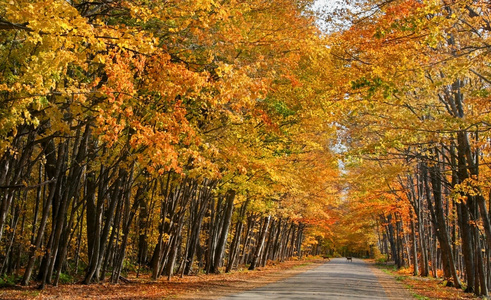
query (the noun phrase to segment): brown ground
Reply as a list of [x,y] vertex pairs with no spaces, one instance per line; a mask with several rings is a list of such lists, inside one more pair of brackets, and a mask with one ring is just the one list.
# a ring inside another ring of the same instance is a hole
[[408,289],[404,287],[402,283],[398,282],[393,275],[388,274],[374,266],[374,264],[370,262],[372,272],[377,276],[379,282],[382,286],[387,296],[391,300],[397,300],[416,299],[412,295],[408,290]]
[[147,278],[129,278],[132,283],[112,284],[107,283],[86,285],[78,284],[68,284],[57,287],[49,286],[40,292],[35,286],[25,287],[16,286],[12,287],[0,288],[0,299],[216,299],[220,297],[261,286],[285,278],[289,277],[315,267],[325,262],[321,259],[309,259],[300,261],[293,260],[256,269],[255,271],[241,270],[225,274],[218,274],[187,276],[183,278],[173,277],[170,282],[164,279],[155,282]]
[[[430,300],[434,299],[443,300],[466,299],[482,299],[471,293],[466,293],[461,289],[445,286],[445,281],[440,278],[413,276],[412,273],[412,269],[402,269],[395,271],[391,268],[387,266],[376,266],[373,264],[376,274],[379,278],[379,280],[385,288],[386,294],[392,293],[395,289],[391,289],[391,285],[395,283],[399,286],[403,286],[406,294],[414,295],[418,295],[418,299],[423,299]],[[388,284],[384,285],[384,278],[389,278]],[[407,299],[405,298],[390,298],[393,299]],[[399,294],[399,297],[404,297],[403,294]],[[395,297],[398,297],[396,293]]]
[[409,276],[405,275],[403,271],[396,272],[397,273],[402,283],[409,288],[410,291],[415,294],[420,295],[420,298],[425,299],[451,300],[458,299],[488,299],[486,298],[481,298],[471,293],[465,293],[462,289],[458,289],[454,287],[447,287],[444,280],[440,278],[440,279],[429,277]]
[[[35,286],[25,287],[19,286],[0,288],[0,299],[147,299],[217,299],[224,296],[259,287],[276,281],[290,277],[325,263],[323,259],[309,259],[300,261],[293,260],[257,269],[253,271],[241,270],[226,274],[186,276],[183,278],[173,277],[171,282],[164,279],[155,282],[147,278],[129,278],[132,283],[120,284],[94,284],[90,285],[74,284],[61,285],[57,287],[48,287],[40,292]],[[377,268],[372,265],[372,270],[379,280],[390,300],[409,299],[414,299],[411,294],[416,293],[422,295],[428,299],[477,299],[471,295],[463,293],[453,288],[446,288],[437,281],[426,278],[400,276],[396,273],[391,275]],[[404,286],[411,286],[410,291]],[[399,280],[395,280],[395,276],[399,276]]]

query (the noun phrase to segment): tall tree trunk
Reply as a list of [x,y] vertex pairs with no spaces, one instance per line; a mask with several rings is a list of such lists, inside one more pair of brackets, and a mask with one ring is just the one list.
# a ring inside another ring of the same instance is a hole
[[213,196],[211,192],[216,185],[217,181],[211,181],[205,180],[201,186],[199,194],[196,198],[195,210],[193,214],[194,218],[191,222],[191,232],[188,241],[189,247],[186,256],[186,260],[185,265],[184,274],[189,275],[191,271],[194,260],[195,254],[198,248],[199,241],[199,237],[201,230],[203,219],[207,210],[209,203]]
[[256,218],[257,218],[255,214],[252,213],[248,215],[247,222],[247,228],[245,232],[244,246],[243,247],[241,256],[242,258],[241,263],[244,264],[249,263],[248,260],[248,254],[250,246],[253,233],[253,229],[255,226],[256,222]]
[[419,275],[419,269],[417,245],[416,231],[414,219],[412,217],[411,220],[411,240],[413,264],[413,275],[415,276]]
[[[433,166],[429,167],[429,173],[432,186],[433,194],[433,198],[435,202],[435,208],[436,224],[438,229],[437,232],[441,248],[444,270],[446,269],[449,273],[445,275],[452,277],[446,279],[453,279],[453,283],[455,287],[460,287],[461,285],[454,263],[452,249],[450,243],[450,238],[447,231],[444,213],[442,197],[441,182],[441,176],[438,164]],[[448,280],[448,285],[450,282]]]
[[61,143],[58,148],[58,158],[56,158],[54,142],[55,141],[51,140],[45,145],[45,151],[47,159],[47,163],[46,168],[48,176],[53,179],[52,183],[50,185],[49,194],[44,203],[42,215],[34,245],[31,249],[28,261],[21,284],[25,286],[28,285],[32,274],[36,257],[36,252],[39,251],[44,234],[48,219],[50,209],[54,198],[59,188],[61,183],[57,181],[62,171],[62,165],[66,150],[65,148],[65,144]]
[[123,220],[122,240],[120,244],[119,248],[116,253],[114,263],[114,267],[111,278],[111,283],[118,283],[121,275],[122,270],[125,257],[128,240],[130,232],[130,227],[138,209],[141,203],[145,203],[145,195],[147,191],[147,185],[138,187],[133,204],[131,206],[130,199],[130,195],[131,185],[133,180],[130,180],[129,185],[127,188],[127,194],[125,200]]
[[226,195],[225,211],[223,215],[223,226],[221,226],[221,232],[219,233],[219,237],[216,248],[215,256],[214,258],[213,273],[219,273],[218,267],[222,264],[222,261],[225,250],[228,234],[231,222],[234,205],[235,191],[229,190]]
[[258,261],[260,257],[261,252],[264,246],[265,239],[267,234],[271,218],[271,216],[269,216],[264,218],[263,225],[261,229],[261,232],[259,240],[258,240],[252,261],[249,267],[249,270],[254,270]]

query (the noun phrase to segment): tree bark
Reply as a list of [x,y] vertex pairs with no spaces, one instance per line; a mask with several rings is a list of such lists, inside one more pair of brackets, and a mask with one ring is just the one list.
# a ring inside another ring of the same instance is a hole
[[222,260],[224,255],[228,234],[231,222],[234,205],[235,191],[229,190],[226,195],[226,199],[225,210],[223,217],[223,224],[221,227],[221,232],[219,233],[219,237],[216,248],[215,256],[214,258],[213,273],[219,273],[218,267],[222,264]]
[[264,246],[264,244],[269,225],[270,224],[271,216],[269,216],[264,218],[263,225],[261,230],[261,234],[255,249],[254,255],[252,259],[252,261],[248,269],[250,270],[254,270],[258,261],[260,257],[261,252]]

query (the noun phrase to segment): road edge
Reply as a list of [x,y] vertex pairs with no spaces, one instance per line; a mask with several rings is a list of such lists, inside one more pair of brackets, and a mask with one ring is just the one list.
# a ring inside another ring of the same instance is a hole
[[380,284],[383,288],[385,292],[388,299],[391,300],[399,300],[416,299],[416,297],[411,293],[409,289],[405,287],[403,283],[399,282],[393,275],[388,274],[376,266],[374,262],[366,261],[372,271],[377,278]]

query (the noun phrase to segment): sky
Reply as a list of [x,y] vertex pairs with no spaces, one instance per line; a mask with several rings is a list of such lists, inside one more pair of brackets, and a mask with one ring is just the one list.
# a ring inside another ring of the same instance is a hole
[[329,18],[333,16],[333,12],[337,9],[345,7],[346,5],[343,0],[315,0],[313,8],[320,14],[317,20],[318,25],[322,31],[327,32],[334,30],[334,28]]
[[328,7],[333,7],[341,5],[339,0],[316,0],[314,6],[317,7],[325,7],[330,8]]

